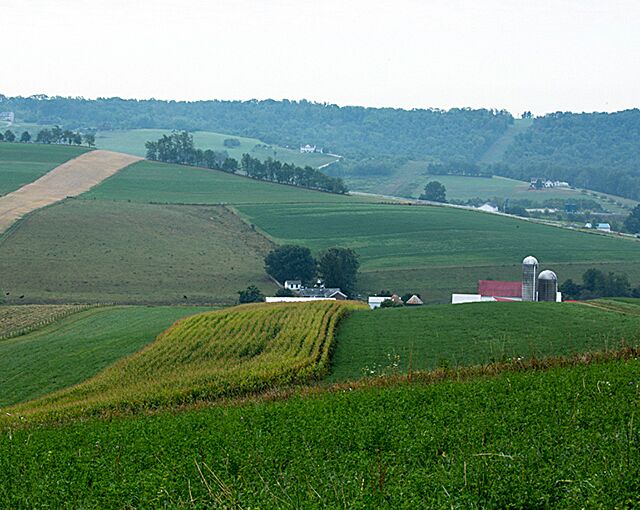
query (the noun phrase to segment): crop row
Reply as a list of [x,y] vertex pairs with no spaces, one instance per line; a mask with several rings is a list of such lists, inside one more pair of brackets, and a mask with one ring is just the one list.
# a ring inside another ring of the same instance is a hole
[[90,305],[18,305],[14,306],[0,306],[0,340],[4,340],[10,338],[23,335],[52,323],[79,311],[86,309]]
[[316,303],[246,305],[230,309],[199,314],[180,321],[160,335],[154,342],[135,354],[120,361],[84,383],[6,410],[13,415],[51,414],[63,416],[89,412],[104,414],[179,405],[243,394],[318,378],[326,374],[336,325],[346,313],[364,305],[324,301]]

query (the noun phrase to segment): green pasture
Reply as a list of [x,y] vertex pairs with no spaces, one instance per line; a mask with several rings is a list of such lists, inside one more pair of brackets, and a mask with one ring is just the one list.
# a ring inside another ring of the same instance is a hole
[[[205,131],[197,131],[192,134],[197,148],[228,152],[229,156],[239,160],[245,152],[255,157],[261,159],[271,158],[301,166],[310,166],[317,167],[335,161],[335,157],[315,153],[307,154],[301,154],[299,150],[286,148],[275,145],[266,144],[258,139]],[[132,130],[99,131],[96,136],[96,144],[98,148],[127,153],[144,157],[146,155],[145,142],[157,140],[166,134],[170,134],[172,130],[152,129],[136,129]],[[227,139],[236,139],[241,142],[238,147],[233,148],[225,147],[223,142]]]
[[206,310],[205,308],[187,307],[99,307],[79,312],[34,332],[7,340],[0,340],[0,407],[36,398],[56,390],[82,382],[119,359],[135,352],[154,339],[161,332],[177,320],[185,316]]
[[6,194],[34,181],[57,166],[86,152],[87,148],[62,145],[47,145],[28,143],[14,143],[0,142],[0,195]]
[[7,295],[7,303],[31,303],[90,302],[140,304],[235,303],[238,297],[237,291],[253,283],[266,291],[274,291],[275,286],[263,272],[263,258],[273,245],[253,230],[236,215],[221,206],[191,206],[157,205],[91,200],[69,200],[36,212],[22,221],[17,228],[0,240],[0,284]]
[[401,509],[430,508],[633,508],[640,505],[640,436],[638,432],[640,363],[632,360],[527,372],[511,372],[492,377],[428,385],[417,383],[386,388],[347,389],[284,401],[217,407],[188,412],[96,420],[22,430],[4,430],[0,435],[0,507],[154,508],[378,508]]
[[476,303],[461,305],[444,305],[355,311],[341,323],[338,332],[330,379],[335,381],[394,373],[405,373],[409,370],[430,370],[441,366],[452,367],[486,363],[518,358],[526,359],[571,354],[640,345],[640,302],[635,301],[630,311],[609,311],[575,303]]
[[221,171],[146,161],[134,164],[124,169],[81,197],[146,203],[211,204],[267,204],[287,202],[343,202],[350,199],[346,196],[314,191],[302,188],[261,181],[237,175],[232,175]]

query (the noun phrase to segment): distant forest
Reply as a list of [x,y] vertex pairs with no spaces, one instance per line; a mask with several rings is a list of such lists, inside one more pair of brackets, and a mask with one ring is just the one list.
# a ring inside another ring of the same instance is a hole
[[342,107],[305,101],[208,101],[186,102],[151,100],[126,100],[115,98],[92,100],[43,96],[6,98],[0,94],[0,110],[13,111],[21,121],[45,124],[59,124],[69,128],[95,128],[100,130],[146,128],[186,130],[207,130],[258,138],[267,143],[296,148],[307,143],[323,148],[325,152],[330,152],[353,158],[400,155],[412,158],[432,157],[443,160],[453,159],[476,160],[502,134],[514,120],[507,111],[456,109],[446,111],[433,109],[406,110],[387,108]]
[[[13,111],[20,121],[43,124],[62,125],[67,129],[118,129],[155,128],[185,130],[205,130],[258,138],[267,143],[296,148],[308,143],[346,157],[340,163],[327,168],[328,173],[338,176],[356,175],[382,177],[408,160],[424,160],[426,170],[429,163],[440,163],[451,169],[452,163],[459,166],[478,165],[484,153],[514,123],[510,112],[481,109],[453,109],[449,110],[425,109],[406,110],[387,108],[344,107],[306,101],[208,101],[182,102],[178,101],[68,98],[39,96],[10,98],[0,95],[0,111]],[[544,178],[564,180],[575,186],[619,195],[640,200],[640,109],[609,113],[582,114],[557,113],[534,119],[533,125],[517,137],[506,150],[501,161],[488,167],[480,165],[479,174],[491,173],[519,179]]]

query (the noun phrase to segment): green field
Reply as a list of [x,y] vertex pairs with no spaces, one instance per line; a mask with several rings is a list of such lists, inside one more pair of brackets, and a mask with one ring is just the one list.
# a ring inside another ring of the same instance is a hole
[[237,291],[253,283],[267,291],[276,288],[263,271],[263,257],[272,247],[271,243],[240,220],[238,216],[220,206],[191,206],[157,205],[87,200],[69,200],[30,215],[0,241],[0,282],[8,303],[114,302],[119,303],[183,304],[234,303],[238,299]]
[[87,148],[58,145],[49,145],[14,143],[0,142],[0,196],[13,191],[37,179],[57,166],[86,152]]
[[[122,359],[90,379],[86,379],[98,371],[92,357],[74,373],[76,386],[46,395],[41,384],[34,383],[44,397],[16,406],[4,408],[8,416],[19,414],[23,420],[41,419],[47,421],[53,416],[66,419],[117,411],[134,412],[214,401],[226,397],[236,397],[317,379],[327,373],[336,327],[341,318],[351,310],[361,308],[365,305],[349,302],[322,301],[314,303],[274,304],[253,304],[200,314],[181,320],[165,331],[150,345],[129,357],[124,357],[150,341],[148,329],[144,329],[135,342],[136,327],[146,328],[150,318],[139,319],[111,317],[90,326],[101,335],[84,342],[95,342],[111,363]],[[23,351],[31,346],[30,355],[38,360],[43,357],[37,348],[58,351],[74,339],[73,331],[63,331],[53,337],[45,331],[42,336],[23,340]],[[66,357],[51,360],[61,373],[75,368],[78,353],[65,353]],[[166,328],[170,323],[165,316],[172,311],[174,320],[185,313],[178,307],[169,310],[159,309],[156,314]],[[127,353],[118,339],[124,335],[131,336]],[[27,391],[13,375],[10,370],[8,379],[23,392]],[[42,378],[56,378],[46,366],[40,369]],[[8,351],[4,359],[21,359],[20,353]],[[38,365],[27,361],[12,370],[22,373],[26,365]],[[22,393],[12,401],[26,400]],[[86,332],[87,320],[79,326]],[[162,329],[156,323],[157,333]],[[123,329],[118,330],[113,321]]]
[[308,202],[312,203],[343,202],[350,199],[346,196],[320,192],[297,187],[266,182],[215,170],[145,161],[127,167],[81,197],[89,199],[117,200],[121,201],[188,204],[267,204],[289,202]]
[[[308,166],[318,167],[334,161],[335,157],[316,153],[302,154],[297,150],[266,144],[257,139],[205,131],[195,131],[193,135],[196,148],[225,151],[232,157],[239,161],[244,153],[251,154],[254,158],[265,159],[270,157],[277,160],[294,164],[300,166]],[[145,145],[146,141],[154,141],[166,134],[170,134],[172,130],[150,129],[135,129],[120,131],[100,131],[96,136],[96,144],[99,148],[132,154],[144,157],[146,153]],[[224,139],[236,139],[240,141],[240,146],[233,148],[224,147]]]
[[46,394],[84,381],[120,358],[131,354],[153,340],[161,332],[175,321],[185,316],[205,310],[204,308],[183,307],[100,307],[79,312],[34,332],[7,340],[0,340],[0,407],[36,398]]
[[520,373],[508,372],[496,377],[426,385],[417,383],[395,387],[339,391],[274,403],[262,403],[105,421],[91,420],[68,425],[4,431],[0,436],[0,507],[152,508],[453,508],[634,508],[640,504],[640,436],[638,431],[640,362],[632,360]]
[[528,359],[571,354],[640,345],[640,302],[634,301],[632,306],[616,306],[620,311],[609,311],[580,304],[566,303],[476,303],[464,305],[444,305],[428,307],[398,308],[358,311],[353,312],[339,327],[330,380],[358,379],[364,376],[376,376],[388,373],[404,373],[408,370],[431,370],[441,366],[455,367],[516,358]]

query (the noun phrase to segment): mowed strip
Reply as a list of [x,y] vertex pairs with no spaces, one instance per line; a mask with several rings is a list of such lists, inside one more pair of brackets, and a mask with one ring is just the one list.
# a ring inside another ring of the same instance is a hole
[[5,196],[0,198],[0,232],[4,232],[16,221],[28,213],[45,206],[50,205],[71,196],[76,196],[90,189],[118,171],[142,158],[125,154],[101,150],[94,150],[62,164],[35,181]]

